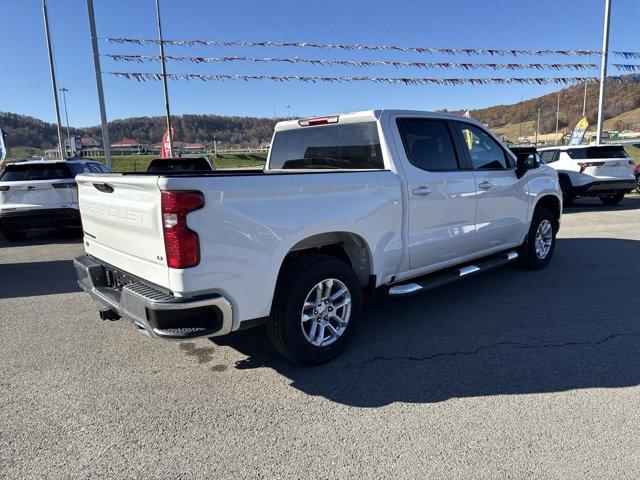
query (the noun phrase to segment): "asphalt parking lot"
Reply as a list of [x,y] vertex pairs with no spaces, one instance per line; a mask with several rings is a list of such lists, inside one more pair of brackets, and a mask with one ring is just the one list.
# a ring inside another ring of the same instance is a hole
[[0,478],[177,478],[640,478],[640,196],[629,196],[617,207],[603,207],[599,201],[581,200],[565,212],[554,259],[548,269],[531,273],[511,266],[402,301],[381,298],[365,308],[365,319],[353,344],[342,357],[322,367],[309,369],[289,365],[273,352],[261,328],[219,339],[172,343],[149,340],[124,321],[102,323],[97,316],[97,306],[77,288],[71,259],[82,252],[82,242],[43,232],[15,245],[0,240]]

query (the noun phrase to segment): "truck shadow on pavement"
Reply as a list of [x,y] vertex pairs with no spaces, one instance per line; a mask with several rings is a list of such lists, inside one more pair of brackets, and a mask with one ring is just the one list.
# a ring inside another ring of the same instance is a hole
[[0,299],[26,297],[66,293],[81,291],[78,285],[73,261],[65,260],[22,263],[0,263]]
[[3,235],[0,234],[0,248],[21,247],[28,247],[41,245],[62,244],[78,244],[82,243],[82,236],[81,232],[73,231],[67,231],[51,229],[29,232],[28,236],[25,240],[15,241],[12,242],[5,239]]
[[605,205],[597,198],[580,198],[576,200],[570,205],[564,207],[563,214],[590,212],[619,211],[640,210],[640,195],[628,195],[617,205]]
[[621,388],[640,384],[640,299],[636,287],[640,262],[640,240],[595,239],[558,239],[555,257],[547,269],[531,272],[509,267],[410,298],[400,299],[381,298],[366,306],[356,338],[343,355],[328,364],[313,368],[300,367],[284,361],[270,348],[263,328],[241,332],[214,340],[218,345],[229,345],[248,356],[236,364],[236,369],[271,368],[289,379],[293,387],[310,395],[320,396],[342,404],[361,407],[374,407],[399,402],[432,403],[458,398],[494,395],[531,394],[593,388]]

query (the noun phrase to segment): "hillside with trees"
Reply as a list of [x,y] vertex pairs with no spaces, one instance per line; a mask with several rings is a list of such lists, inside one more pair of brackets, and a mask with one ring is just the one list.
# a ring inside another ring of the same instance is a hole
[[[582,116],[584,89],[584,85],[576,85],[559,91],[511,105],[502,105],[470,111],[471,116],[494,128],[537,120],[537,108],[541,109],[540,126],[540,134],[555,132],[558,94],[560,94],[560,105],[559,126],[560,130],[570,130]],[[640,83],[624,82],[608,79],[605,88],[606,98],[604,115],[606,119],[618,116],[634,109],[640,108]],[[598,83],[589,83],[587,89],[586,115],[593,126],[597,121],[598,93]],[[622,130],[626,127],[622,122],[619,126],[614,123],[613,128],[617,130]]]
[[[275,123],[273,119],[247,117],[232,117],[212,115],[185,115],[171,117],[176,131],[175,138],[181,141],[211,145],[215,139],[223,146],[234,147],[254,147],[266,142],[270,141]],[[7,135],[6,142],[8,148],[20,146],[42,149],[51,148],[57,144],[57,130],[55,125],[32,117],[12,113],[0,112],[0,126]],[[160,141],[166,128],[165,117],[134,117],[109,122],[109,134],[112,142],[127,138],[132,138],[141,142],[152,144]],[[101,130],[99,126],[84,128],[70,128],[71,135],[82,135],[87,134],[101,141]]]

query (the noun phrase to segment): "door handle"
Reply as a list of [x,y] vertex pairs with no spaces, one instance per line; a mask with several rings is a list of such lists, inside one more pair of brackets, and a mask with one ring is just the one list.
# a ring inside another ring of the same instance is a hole
[[413,194],[419,196],[425,196],[431,193],[431,189],[427,187],[423,186],[413,189],[412,192]]
[[37,188],[34,186],[29,185],[27,186],[26,187],[27,190],[31,190]]
[[479,188],[483,190],[487,190],[493,187],[493,185],[491,182],[487,181],[482,181],[478,186]]

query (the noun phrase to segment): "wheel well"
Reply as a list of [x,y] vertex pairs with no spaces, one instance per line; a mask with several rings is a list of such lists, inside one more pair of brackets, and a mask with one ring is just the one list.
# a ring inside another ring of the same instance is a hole
[[369,285],[372,272],[372,263],[370,253],[367,245],[363,238],[358,235],[347,232],[331,232],[306,238],[293,246],[286,256],[280,269],[279,277],[284,266],[293,258],[309,254],[323,254],[333,256],[342,260],[350,266],[357,275],[363,288]]
[[568,186],[572,186],[572,183],[570,178],[568,174],[564,173],[559,173],[558,176],[560,181],[565,181],[570,185]]
[[560,207],[560,203],[559,199],[555,196],[551,195],[546,195],[539,200],[536,205],[536,208],[545,208],[552,212],[555,218],[559,221],[561,213]]

